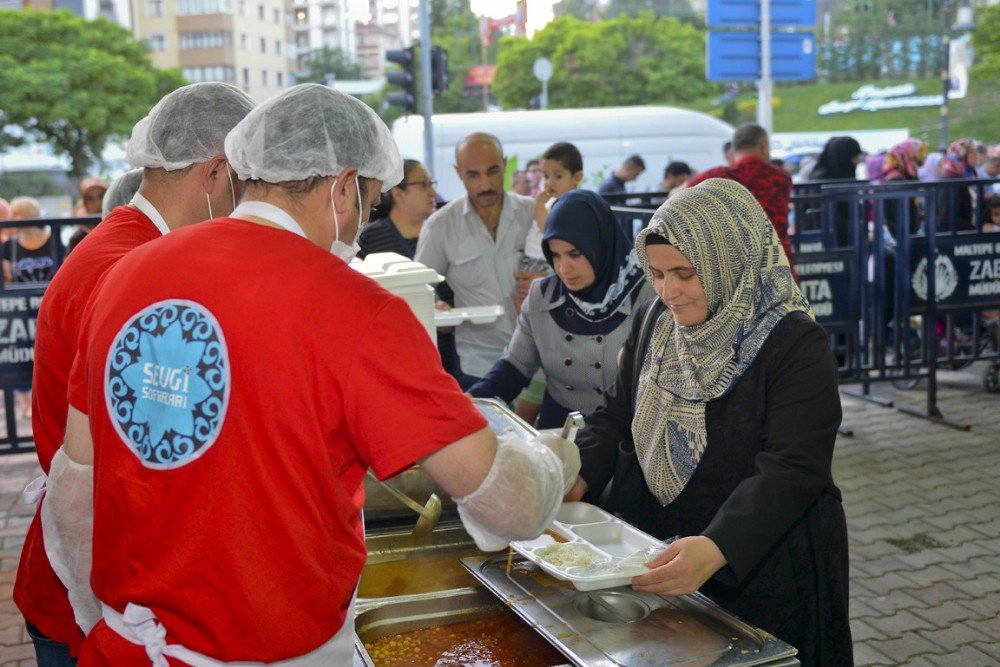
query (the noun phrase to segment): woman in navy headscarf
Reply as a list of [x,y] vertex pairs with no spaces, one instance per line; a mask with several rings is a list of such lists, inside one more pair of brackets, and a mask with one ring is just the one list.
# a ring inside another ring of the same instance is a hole
[[509,402],[525,387],[538,369],[544,370],[547,378],[546,392],[537,425],[541,429],[561,426],[569,411],[578,410],[586,415],[601,405],[605,390],[613,385],[618,373],[617,355],[629,333],[637,306],[655,296],[646,281],[631,244],[617,223],[606,201],[595,192],[576,190],[562,196],[551,210],[543,236],[543,252],[554,273],[533,283],[519,315],[513,336],[504,353],[486,376],[468,391],[475,397],[496,397]]

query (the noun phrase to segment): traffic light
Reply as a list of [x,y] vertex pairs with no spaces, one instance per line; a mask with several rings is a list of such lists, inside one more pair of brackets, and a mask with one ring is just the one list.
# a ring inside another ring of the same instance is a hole
[[431,55],[432,65],[432,90],[435,95],[440,95],[446,93],[449,85],[448,66],[448,53],[442,46],[433,46]]
[[399,86],[402,90],[389,92],[386,98],[388,103],[404,108],[408,113],[416,113],[417,109],[416,76],[416,61],[413,47],[403,49],[386,51],[386,59],[399,65],[401,69],[389,71],[386,76],[390,85]]

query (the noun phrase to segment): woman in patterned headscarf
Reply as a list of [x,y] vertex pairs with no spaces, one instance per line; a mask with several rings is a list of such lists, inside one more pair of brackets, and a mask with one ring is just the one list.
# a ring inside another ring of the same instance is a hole
[[809,305],[792,280],[787,258],[768,219],[750,192],[733,181],[712,179],[669,198],[635,242],[639,259],[659,297],[637,314],[623,351],[620,374],[615,387],[578,437],[584,467],[570,498],[588,497],[658,538],[680,537],[648,564],[650,572],[632,580],[634,589],[674,596],[700,590],[726,608],[798,648],[802,665],[848,665],[852,663],[848,607],[846,523],[830,465],[841,412],[835,363],[824,330],[814,322]]
[[[973,197],[969,187],[963,184],[956,184],[952,187],[937,190],[937,214],[936,229],[940,232],[953,231],[966,231],[975,229],[975,221],[973,215]],[[941,161],[939,167],[942,180],[976,178],[977,174],[975,169],[978,165],[979,155],[972,139],[958,139],[950,145],[947,153]]]

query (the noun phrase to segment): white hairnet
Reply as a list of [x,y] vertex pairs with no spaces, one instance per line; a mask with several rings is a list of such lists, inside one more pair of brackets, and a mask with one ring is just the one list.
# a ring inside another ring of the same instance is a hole
[[383,193],[403,180],[403,162],[388,128],[372,109],[354,97],[317,84],[302,84],[289,89],[259,106],[234,128],[226,138],[225,149],[230,164],[242,180],[260,180],[270,183],[305,180],[314,176],[335,176],[350,167],[356,167],[360,176],[381,181]]
[[126,151],[126,160],[135,167],[156,168],[172,171],[207,161],[216,156],[223,154],[225,137],[234,126],[243,119],[254,106],[254,101],[240,89],[230,84],[218,82],[204,82],[184,86],[166,95],[134,126]]
[[110,186],[105,194],[102,204],[102,218],[107,216],[111,211],[120,206],[128,204],[137,192],[142,180],[143,173],[142,169],[133,169],[119,176]]

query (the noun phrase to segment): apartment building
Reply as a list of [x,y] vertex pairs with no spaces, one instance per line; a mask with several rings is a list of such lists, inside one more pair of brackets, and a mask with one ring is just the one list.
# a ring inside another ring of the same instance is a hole
[[357,42],[356,23],[367,16],[366,3],[355,0],[291,0],[291,29],[293,37],[293,71],[303,71],[311,52],[325,47],[342,50],[350,58],[355,52]]
[[134,0],[133,17],[136,37],[149,45],[151,59],[160,68],[179,67],[190,82],[223,81],[240,86],[257,101],[262,101],[291,85],[290,75],[288,10],[284,0]]
[[419,36],[419,0],[367,0],[369,8],[367,16],[359,20],[356,53],[357,61],[362,65],[365,78],[376,78],[382,75],[387,63],[385,56],[386,51],[410,46]]

